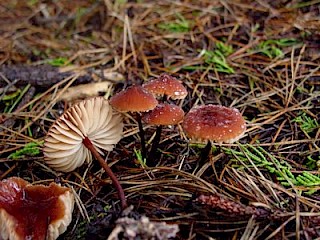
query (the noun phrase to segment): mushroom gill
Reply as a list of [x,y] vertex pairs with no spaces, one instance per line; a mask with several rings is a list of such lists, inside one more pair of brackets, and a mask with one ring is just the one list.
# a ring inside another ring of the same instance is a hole
[[83,142],[87,137],[90,140],[97,151],[101,154],[103,154],[102,150],[111,151],[116,143],[120,141],[123,131],[122,115],[113,111],[107,100],[102,97],[97,97],[79,102],[66,111],[53,125],[49,130],[45,141],[43,150],[46,163],[57,171],[69,172],[74,170],[85,162],[92,162],[92,155],[88,148],[86,148]]

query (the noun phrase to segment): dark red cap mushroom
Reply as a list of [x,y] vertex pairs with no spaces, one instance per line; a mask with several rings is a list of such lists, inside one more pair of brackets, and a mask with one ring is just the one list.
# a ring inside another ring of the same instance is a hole
[[158,102],[152,94],[142,87],[138,85],[134,85],[116,94],[112,97],[110,99],[110,105],[114,107],[117,111],[122,112],[145,112],[153,109],[157,106]]
[[7,239],[24,240],[26,239],[41,240],[45,239],[50,240],[57,239],[60,234],[64,232],[71,221],[74,202],[74,197],[70,189],[53,183],[48,186],[40,185],[33,185],[21,178],[13,177],[0,182],[0,239],[7,240]]
[[245,121],[241,114],[237,109],[216,105],[205,105],[192,108],[186,115],[182,125],[186,135],[192,139],[203,142],[208,140],[215,141],[219,143],[225,142],[226,143],[231,143],[240,139],[243,135],[245,131],[246,127]]
[[150,92],[157,96],[161,96],[165,95],[169,98],[176,99],[183,99],[187,96],[187,92],[186,88],[182,85],[180,81],[179,81],[175,78],[167,74],[162,74],[156,79],[150,81],[144,84],[142,86]]
[[177,124],[183,120],[184,115],[184,111],[178,106],[173,104],[164,103],[163,104],[159,104],[156,108],[146,113],[142,116],[142,120],[146,123],[152,125],[173,125]]

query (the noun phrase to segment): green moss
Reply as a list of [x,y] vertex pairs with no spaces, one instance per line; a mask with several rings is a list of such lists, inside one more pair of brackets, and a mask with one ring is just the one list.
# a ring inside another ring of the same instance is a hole
[[187,20],[180,14],[176,14],[177,18],[172,22],[168,22],[160,23],[156,26],[159,28],[163,30],[168,31],[174,33],[180,33],[189,32],[192,24]]
[[23,148],[16,151],[16,152],[12,153],[7,157],[10,159],[19,159],[23,158],[27,156],[35,156],[40,154],[40,147],[39,143],[33,142],[29,142],[31,143],[27,143]]

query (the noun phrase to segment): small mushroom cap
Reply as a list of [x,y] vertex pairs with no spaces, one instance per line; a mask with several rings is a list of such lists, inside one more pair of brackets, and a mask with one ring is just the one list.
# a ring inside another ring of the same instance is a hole
[[231,143],[236,141],[242,137],[245,131],[246,127],[245,121],[241,114],[238,110],[234,108],[230,108],[222,106],[214,105],[205,105],[192,108],[186,115],[182,125],[186,135],[192,139],[202,142],[204,142],[208,140],[215,141],[219,143],[225,142],[226,143]]
[[29,239],[38,240],[43,239],[52,240],[57,239],[59,235],[64,233],[71,221],[74,204],[74,197],[70,189],[53,183],[48,186],[40,185],[33,185],[20,178],[13,177],[0,182],[0,239],[6,240],[9,239],[22,240]]
[[87,136],[100,154],[104,154],[102,150],[111,151],[115,145],[119,142],[123,134],[123,124],[121,114],[115,112],[109,104],[107,100],[102,97],[96,97],[79,102],[66,111],[50,128],[46,136],[43,150],[46,163],[57,171],[69,172],[81,166],[85,161],[90,162],[92,161],[92,156],[90,151],[84,146],[83,141]]
[[158,102],[152,94],[142,87],[138,85],[134,85],[116,94],[112,97],[110,99],[110,105],[120,112],[145,112],[153,109],[157,106]]
[[178,106],[173,104],[164,103],[162,104],[158,104],[156,108],[146,113],[142,116],[142,121],[143,121],[148,124],[153,125],[173,125],[177,124],[183,120],[184,115],[184,111]]
[[161,96],[166,95],[174,100],[179,99],[183,99],[187,96],[187,92],[186,88],[182,85],[180,81],[179,81],[175,78],[167,74],[162,74],[156,79],[150,81],[144,84],[143,83],[143,87],[153,94],[157,96]]

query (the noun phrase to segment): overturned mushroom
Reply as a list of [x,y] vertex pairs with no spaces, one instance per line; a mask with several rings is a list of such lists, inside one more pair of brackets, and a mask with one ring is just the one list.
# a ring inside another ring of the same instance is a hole
[[144,132],[141,120],[140,112],[146,112],[153,109],[157,106],[158,102],[153,95],[139,85],[134,85],[116,94],[110,98],[110,103],[117,111],[122,112],[127,112],[136,113],[135,115],[138,125],[141,144],[141,150],[142,158],[145,159],[146,157],[146,150]]
[[30,239],[37,240],[44,240],[42,239],[52,240],[57,239],[59,235],[64,233],[71,221],[74,204],[74,197],[70,189],[53,183],[48,186],[40,185],[33,185],[21,178],[13,177],[0,182],[0,239],[5,240],[9,239],[20,240]]
[[127,206],[123,190],[117,178],[101,156],[104,150],[111,151],[121,138],[123,133],[123,124],[121,115],[113,111],[107,100],[102,97],[97,97],[79,102],[66,111],[50,128],[46,137],[43,150],[46,163],[56,170],[66,172],[72,171],[83,164],[85,161],[92,162],[92,155],[96,158],[109,176],[117,190],[123,209]]
[[246,127],[245,121],[238,109],[215,105],[204,105],[192,108],[186,115],[182,125],[186,135],[194,141],[203,142],[208,142],[203,152],[202,159],[206,158],[209,154],[211,150],[211,140],[219,143],[225,142],[226,143],[232,143],[240,139],[243,135],[245,131]]

